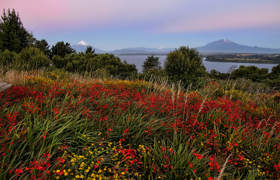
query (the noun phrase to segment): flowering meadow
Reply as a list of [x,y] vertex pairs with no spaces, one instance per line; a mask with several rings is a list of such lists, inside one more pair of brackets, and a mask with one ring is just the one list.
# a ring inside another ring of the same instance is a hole
[[211,82],[201,89],[189,91],[183,91],[178,88],[172,88],[159,84],[143,81],[100,80],[96,79],[86,80],[77,80],[53,74],[47,75],[22,77],[12,88],[0,93],[0,179],[255,179],[280,179],[280,92],[265,93],[248,91],[218,82]]

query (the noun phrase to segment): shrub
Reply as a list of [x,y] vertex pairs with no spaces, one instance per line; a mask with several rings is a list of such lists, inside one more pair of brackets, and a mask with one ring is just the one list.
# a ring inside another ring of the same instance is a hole
[[250,66],[244,67],[246,66],[240,66],[238,69],[234,70],[231,74],[232,78],[242,78],[251,79],[251,80],[259,82],[267,78],[268,74],[268,69],[263,68],[261,69],[255,66]]
[[278,65],[272,68],[272,72],[270,73],[270,77],[271,79],[276,78],[280,78],[280,64],[278,64]]
[[52,61],[55,67],[60,68],[61,68],[65,67],[67,63],[65,59],[60,56],[55,55],[52,59]]
[[123,79],[128,78],[138,73],[135,65],[128,64],[125,62],[123,62],[117,57],[112,54],[100,54],[93,57],[94,58],[89,58],[86,65],[87,69],[91,69],[93,72],[97,70],[98,69],[103,69],[107,72],[112,76],[117,77]]
[[50,65],[50,61],[47,56],[45,56],[43,52],[42,53],[39,49],[32,47],[27,47],[29,48],[25,48],[20,52],[19,57],[20,68],[23,69],[27,70],[34,69],[38,69],[43,67],[47,67]]
[[159,59],[159,57],[149,56],[148,56],[144,62],[143,67],[143,72],[146,72],[150,70],[157,70],[161,69]]
[[10,67],[14,64],[16,60],[18,55],[17,54],[17,53],[7,50],[3,51],[5,52],[0,53],[0,63],[1,67]]
[[195,49],[191,49],[187,47],[180,47],[180,48],[175,50],[175,51],[169,53],[165,64],[165,70],[169,78],[172,82],[176,82],[181,81],[182,85],[187,86],[191,84],[196,85],[199,78],[199,77],[203,77],[206,73],[206,70],[202,63],[202,59],[199,55],[199,54]]

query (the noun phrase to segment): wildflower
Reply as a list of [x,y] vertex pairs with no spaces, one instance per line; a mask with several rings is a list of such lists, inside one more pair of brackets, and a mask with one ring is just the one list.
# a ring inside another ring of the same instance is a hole
[[189,165],[190,168],[193,168],[193,164],[191,162]]
[[20,176],[23,172],[23,170],[21,169],[16,169],[15,172],[17,175],[18,176]]
[[124,130],[123,134],[126,134],[129,130],[129,128],[128,128]]
[[198,160],[200,160],[204,157],[202,155],[197,153],[193,153],[193,155],[197,157]]

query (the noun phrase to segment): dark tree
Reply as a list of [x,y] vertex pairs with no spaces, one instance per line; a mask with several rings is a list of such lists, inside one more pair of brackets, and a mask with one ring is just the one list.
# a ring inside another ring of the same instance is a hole
[[202,63],[202,59],[199,55],[199,54],[195,49],[191,49],[187,47],[180,47],[180,48],[175,50],[175,51],[169,53],[165,64],[165,70],[168,77],[172,82],[176,82],[181,81],[181,83],[185,86],[187,86],[191,84],[196,85],[194,84],[198,83],[198,78],[203,76],[206,74],[206,70]]
[[46,56],[50,57],[51,55],[50,47],[48,43],[45,39],[41,39],[43,40],[36,40],[34,46],[42,51]]
[[52,57],[56,55],[63,57],[65,57],[65,55],[70,54],[75,52],[75,51],[68,42],[64,43],[63,41],[59,41],[61,42],[57,42],[53,47],[52,45],[51,51]]
[[278,65],[272,68],[272,70],[271,74],[279,77],[280,79],[280,64],[278,64]]
[[7,12],[4,8],[0,21],[0,49],[3,50],[7,49],[10,51],[20,52],[22,49],[28,46],[32,43],[34,39],[32,35],[24,28],[19,16],[15,11],[14,9],[12,10],[8,9]]
[[144,62],[143,67],[143,72],[146,72],[150,70],[157,70],[161,69],[159,59],[159,57],[152,56],[148,56]]
[[86,49],[85,53],[88,54],[94,54],[95,53],[95,49],[92,48],[92,46],[88,46]]

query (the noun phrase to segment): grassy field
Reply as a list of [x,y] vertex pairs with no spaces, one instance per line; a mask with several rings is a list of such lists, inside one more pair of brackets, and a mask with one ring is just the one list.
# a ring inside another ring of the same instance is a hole
[[201,89],[189,91],[183,91],[177,87],[155,82],[90,79],[68,74],[46,72],[28,73],[11,71],[6,73],[1,79],[14,84],[12,88],[0,93],[0,169],[1,179],[173,179],[248,179],[261,178],[276,179],[280,177],[280,92],[264,93],[247,91],[247,87],[235,82],[211,82]]

